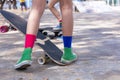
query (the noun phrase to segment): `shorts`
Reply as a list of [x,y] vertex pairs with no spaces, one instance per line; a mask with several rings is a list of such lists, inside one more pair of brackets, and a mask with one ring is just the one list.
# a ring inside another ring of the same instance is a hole
[[26,3],[25,2],[21,2],[20,4],[21,6],[25,6],[26,8]]

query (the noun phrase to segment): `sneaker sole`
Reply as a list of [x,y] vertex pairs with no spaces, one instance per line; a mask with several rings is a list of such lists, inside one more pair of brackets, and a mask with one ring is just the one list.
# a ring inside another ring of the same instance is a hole
[[77,60],[77,56],[74,60],[69,61],[62,58],[61,61],[62,63],[70,65],[68,64],[70,64],[76,61]]
[[17,70],[21,70],[25,69],[30,66],[31,66],[32,62],[33,61],[24,61],[19,64],[15,65],[15,69]]

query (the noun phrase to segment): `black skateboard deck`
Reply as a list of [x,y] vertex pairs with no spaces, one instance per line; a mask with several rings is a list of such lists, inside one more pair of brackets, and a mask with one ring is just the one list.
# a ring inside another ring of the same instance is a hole
[[[66,65],[61,62],[61,59],[63,52],[53,43],[44,35],[39,31],[38,30],[37,39],[37,45],[45,51],[47,53],[45,53],[51,60],[59,65]],[[26,30],[27,22],[26,20],[22,18],[17,15],[7,11],[1,10],[0,11],[1,15],[15,28],[21,32],[25,35],[26,34]],[[42,58],[40,58],[40,59],[42,63]],[[43,60],[44,62],[44,57]]]

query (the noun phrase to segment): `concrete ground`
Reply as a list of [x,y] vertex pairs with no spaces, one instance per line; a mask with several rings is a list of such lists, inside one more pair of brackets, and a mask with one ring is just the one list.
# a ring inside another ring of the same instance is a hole
[[[0,80],[120,80],[120,12],[113,12],[109,13],[98,13],[100,14],[92,13],[74,13],[74,22],[73,43],[73,50],[78,56],[78,60],[74,63],[70,65],[66,66],[60,66],[52,62],[47,63],[49,64],[41,65],[37,64],[37,59],[41,53],[45,52],[43,51],[37,46],[34,47],[33,52],[33,65],[29,68],[26,70],[22,71],[18,71],[14,70],[14,65],[21,55],[22,50],[23,52],[24,37],[20,32],[16,31],[10,31],[6,33],[0,33],[0,52],[1,50],[0,57]],[[41,26],[44,27],[49,27],[49,26],[53,27],[57,25],[57,21],[54,17],[50,12],[51,11],[47,10],[46,11],[42,17],[41,22]],[[52,40],[56,45],[60,47],[61,51],[63,48],[62,41],[56,40]],[[1,21],[3,20],[2,16],[0,19]]]

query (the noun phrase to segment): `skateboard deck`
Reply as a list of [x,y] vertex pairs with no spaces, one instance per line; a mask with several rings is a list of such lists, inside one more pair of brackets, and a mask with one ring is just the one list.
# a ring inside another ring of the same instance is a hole
[[[44,35],[39,31],[38,30],[37,38],[37,42],[36,42],[38,46],[44,50],[46,52],[45,55],[47,55],[51,60],[59,65],[66,65],[62,63],[61,60],[61,59],[63,52],[53,43]],[[26,30],[27,22],[26,20],[22,18],[17,15],[7,11],[1,10],[0,11],[1,15],[15,28],[21,32],[25,35],[26,34]],[[43,58],[38,59],[42,61],[38,61],[40,62],[43,62],[44,63],[45,58],[44,57],[40,56]]]

